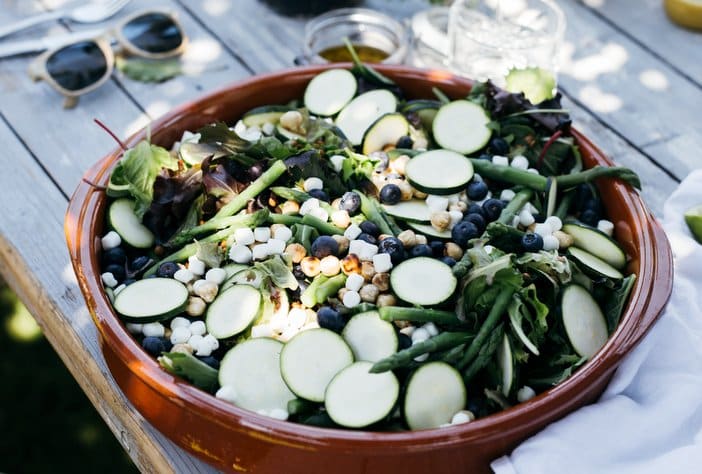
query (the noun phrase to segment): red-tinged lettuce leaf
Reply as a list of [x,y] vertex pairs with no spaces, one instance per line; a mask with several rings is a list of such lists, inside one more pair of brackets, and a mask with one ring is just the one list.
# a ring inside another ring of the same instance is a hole
[[179,166],[178,160],[174,157],[164,148],[153,145],[145,141],[141,141],[134,147],[126,151],[113,172],[118,184],[128,186],[127,191],[136,201],[135,213],[141,219],[149,209],[152,202],[154,190],[154,182],[162,169],[177,170]]
[[202,192],[202,172],[198,169],[193,168],[183,171],[176,171],[164,169],[156,176],[153,186],[153,198],[147,212],[144,217],[144,224],[162,241],[168,238],[186,220],[193,203]]
[[226,158],[222,159],[214,160],[207,158],[202,163],[201,167],[203,175],[202,183],[207,200],[203,207],[206,211],[212,211],[216,212],[220,207],[228,202],[241,192],[246,186],[246,184],[238,180],[228,172],[225,162]]

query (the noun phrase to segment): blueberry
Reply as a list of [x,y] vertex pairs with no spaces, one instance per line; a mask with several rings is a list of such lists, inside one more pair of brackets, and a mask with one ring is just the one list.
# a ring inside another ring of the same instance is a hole
[[380,230],[377,225],[373,222],[368,220],[362,222],[359,226],[362,232],[369,234],[377,238],[380,234]]
[[454,258],[446,256],[445,256],[441,258],[441,260],[442,262],[451,267],[452,267],[456,264],[456,260]]
[[329,196],[326,192],[321,189],[313,189],[308,192],[310,196],[324,202],[330,202],[330,200]]
[[482,214],[474,213],[470,213],[465,216],[463,220],[473,223],[481,234],[486,228],[486,223],[485,219]]
[[317,311],[317,318],[319,326],[336,332],[341,332],[343,329],[346,323],[342,315],[332,307],[324,306]]
[[587,200],[584,205],[582,209],[583,211],[587,210],[591,210],[598,214],[600,216],[603,210],[603,206],[601,200],[598,198],[594,197],[594,198]]
[[411,149],[414,143],[410,136],[406,135],[399,138],[396,144],[396,148],[405,149]]
[[482,153],[478,158],[478,159],[483,160],[491,161],[492,160],[492,156],[491,155],[487,153]]
[[411,257],[432,257],[433,253],[432,249],[429,245],[425,244],[420,244],[412,247],[409,252]]
[[359,194],[355,192],[351,191],[343,194],[340,200],[339,205],[340,210],[346,210],[350,215],[354,215],[358,213],[360,209],[361,205],[361,199]]
[[388,237],[379,242],[379,253],[386,253],[390,255],[392,263],[395,264],[399,263],[406,258],[406,254],[403,245],[401,241],[395,237]]
[[320,259],[327,256],[332,255],[336,255],[339,250],[339,246],[336,240],[329,236],[324,235],[315,239],[311,246],[311,251],[312,255]]
[[507,155],[509,152],[509,145],[503,138],[499,137],[492,138],[489,143],[489,146],[492,152],[497,155]]
[[156,357],[161,355],[161,353],[167,351],[167,347],[164,338],[148,336],[142,340],[142,347],[151,355]]
[[543,248],[543,238],[538,234],[529,232],[523,235],[521,240],[522,246],[525,251],[532,252],[537,252]]
[[468,185],[466,189],[468,198],[473,201],[479,201],[484,200],[488,193],[488,187],[486,183],[481,181],[471,181]]
[[429,247],[430,247],[432,251],[432,255],[437,258],[439,258],[443,255],[445,247],[445,246],[444,242],[440,241],[433,241],[429,242]]
[[126,278],[126,274],[125,269],[123,265],[115,264],[111,264],[106,266],[105,271],[111,273],[118,282],[122,282]]
[[369,157],[380,161],[376,166],[375,171],[381,174],[388,167],[389,163],[389,157],[386,152],[380,151],[370,153]]
[[398,350],[401,350],[406,349],[412,346],[412,342],[411,337],[404,333],[400,332],[399,332],[397,336],[398,338]]
[[131,272],[139,272],[143,270],[151,263],[151,259],[147,256],[138,256],[132,260],[129,266]]
[[376,245],[379,243],[378,242],[377,238],[370,234],[364,232],[360,234],[359,234],[356,239],[364,241],[370,244]]
[[498,219],[505,205],[503,201],[498,199],[492,198],[485,201],[482,206],[487,222],[491,222]]
[[397,204],[401,200],[402,194],[401,190],[398,185],[392,184],[385,184],[380,191],[379,196],[381,202],[392,205]]
[[466,221],[461,221],[452,228],[451,232],[451,236],[453,241],[457,244],[462,247],[466,247],[469,240],[479,237],[480,233],[477,228],[473,223]]
[[179,266],[174,262],[163,262],[159,267],[156,273],[157,277],[169,278],[173,278],[174,274],[179,270]]
[[476,203],[470,203],[466,212],[466,214],[478,214],[482,216],[482,217],[486,217],[483,209],[481,205]]
[[198,359],[202,362],[206,364],[214,369],[218,370],[220,366],[220,361],[216,358],[212,356],[197,356]]
[[126,261],[126,254],[124,250],[120,247],[116,247],[111,249],[104,251],[103,256],[103,261],[107,264],[114,264],[123,265]]
[[599,215],[594,211],[590,209],[585,209],[580,215],[580,221],[585,224],[591,226],[596,226],[599,220]]

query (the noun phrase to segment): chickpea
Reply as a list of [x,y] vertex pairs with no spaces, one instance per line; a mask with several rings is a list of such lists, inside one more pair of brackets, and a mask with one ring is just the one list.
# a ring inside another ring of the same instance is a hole
[[292,262],[296,264],[301,262],[305,256],[306,256],[307,252],[304,246],[298,243],[290,243],[285,249],[284,253],[290,256],[292,260]]
[[445,244],[445,255],[452,258],[457,261],[461,259],[463,255],[463,251],[460,246],[453,242],[449,242]]
[[307,256],[301,260],[300,265],[302,271],[306,276],[310,277],[314,277],[320,273],[320,260],[316,257],[311,256]]
[[416,235],[413,231],[408,229],[400,233],[397,237],[402,243],[404,247],[409,248],[407,247],[412,247],[416,245]]
[[371,280],[372,284],[376,286],[381,292],[386,291],[389,289],[390,276],[389,273],[376,273]]
[[347,253],[349,248],[350,242],[348,238],[344,236],[340,235],[333,235],[332,238],[337,242],[338,246],[338,255],[343,255]]
[[361,297],[362,301],[371,303],[375,303],[375,302],[379,295],[380,291],[376,285],[370,284],[366,284],[360,289],[359,293]]
[[371,261],[363,261],[361,265],[361,275],[363,276],[366,281],[371,281],[372,277],[376,274],[375,269]]
[[439,212],[431,214],[431,225],[439,231],[443,231],[448,229],[450,225],[451,220],[449,212],[443,211]]
[[304,119],[301,113],[297,111],[289,111],[280,116],[280,125],[286,129],[293,132],[303,132],[302,127]]
[[573,237],[571,235],[560,230],[553,232],[553,236],[558,240],[559,244],[559,248],[567,248],[573,245],[574,241]]
[[285,201],[281,206],[280,205],[282,214],[299,214],[300,207],[298,203],[295,201],[287,200],[289,201]]
[[354,254],[349,254],[341,260],[341,268],[344,274],[348,275],[353,273],[362,274],[362,266],[361,262],[358,257]]
[[396,300],[395,296],[389,293],[384,293],[386,294],[380,294],[377,299],[375,304],[379,307],[388,306],[393,306],[396,304]]

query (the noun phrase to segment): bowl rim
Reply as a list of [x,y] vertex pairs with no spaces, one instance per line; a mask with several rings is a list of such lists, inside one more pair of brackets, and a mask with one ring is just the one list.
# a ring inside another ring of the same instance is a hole
[[[611,180],[612,192],[621,198],[627,211],[640,226],[631,230],[641,243],[637,278],[619,325],[602,349],[567,380],[527,401],[470,423],[426,430],[395,432],[358,431],[317,427],[273,419],[229,404],[162,370],[129,333],[112,308],[101,284],[95,255],[99,244],[97,211],[105,199],[102,188],[121,154],[121,149],[117,148],[93,165],[85,174],[71,198],[65,219],[64,227],[71,260],[83,295],[104,344],[117,341],[109,347],[145,384],[163,395],[179,399],[179,403],[216,424],[264,438],[272,443],[292,446],[307,450],[323,447],[369,453],[382,441],[384,450],[430,450],[465,442],[499,439],[501,434],[516,425],[533,423],[534,419],[555,420],[570,412],[578,393],[587,382],[608,376],[630,350],[639,342],[661,313],[672,290],[672,252],[661,226],[644,204],[639,194],[620,181]],[[207,102],[248,87],[260,81],[273,81],[292,75],[310,78],[321,71],[334,67],[349,67],[348,62],[289,69],[252,77],[229,85],[203,96],[197,101],[177,107],[153,123],[151,133],[167,128],[190,109],[193,103]],[[378,70],[391,76],[452,84],[469,90],[473,82],[444,71],[425,70],[403,66],[377,65]],[[586,149],[597,162],[608,165],[615,164],[579,131],[571,129],[581,149]],[[123,142],[129,148],[146,137],[147,132],[144,128]]]

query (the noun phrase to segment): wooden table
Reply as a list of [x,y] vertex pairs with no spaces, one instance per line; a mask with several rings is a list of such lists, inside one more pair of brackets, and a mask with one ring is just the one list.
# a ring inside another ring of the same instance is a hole
[[[304,19],[280,17],[255,0],[163,0],[157,3],[177,11],[192,42],[185,61],[200,71],[159,85],[140,84],[116,75],[99,90],[83,98],[75,110],[62,110],[62,99],[45,84],[33,84],[26,75],[29,57],[0,60],[0,216],[0,271],[35,316],[51,344],[140,470],[150,472],[201,472],[211,470],[164,438],[136,412],[114,383],[100,351],[97,335],[70,267],[63,235],[63,218],[68,200],[85,169],[115,147],[115,143],[92,123],[98,117],[124,138],[176,105],[231,82],[259,73],[291,66],[294,57],[300,53]],[[691,170],[702,165],[702,35],[677,28],[668,21],[661,8],[662,0],[570,0],[559,2],[567,13],[568,25],[560,85],[577,126],[620,163],[636,170],[642,178],[645,199],[656,214],[661,215],[664,200]],[[36,12],[61,6],[63,0],[0,0],[0,24]],[[366,3],[403,18],[421,6],[421,1],[371,0]],[[57,22],[11,38],[20,39],[81,28],[76,25]],[[132,2],[128,11],[144,8],[145,2]]]

